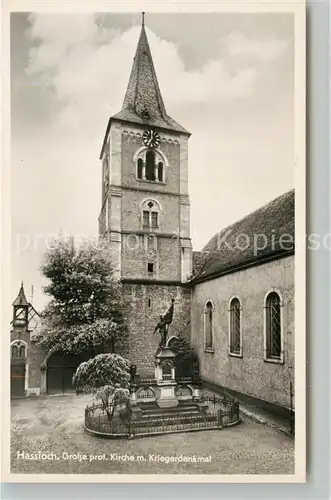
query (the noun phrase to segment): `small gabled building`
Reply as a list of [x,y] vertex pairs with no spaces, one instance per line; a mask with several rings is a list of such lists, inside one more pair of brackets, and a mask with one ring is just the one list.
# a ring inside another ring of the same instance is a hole
[[10,337],[11,341],[10,345],[11,367],[11,398],[33,395],[40,395],[41,391],[41,380],[42,374],[40,370],[40,366],[43,356],[41,349],[35,344],[34,340],[39,330],[41,323],[39,314],[27,299],[25,293],[22,281],[18,295],[12,304],[13,308],[13,318],[11,324]]

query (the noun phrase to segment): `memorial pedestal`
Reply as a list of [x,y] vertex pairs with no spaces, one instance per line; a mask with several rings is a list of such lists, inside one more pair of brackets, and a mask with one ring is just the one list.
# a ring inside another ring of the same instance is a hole
[[175,394],[177,383],[175,377],[175,364],[174,362],[175,356],[169,347],[162,347],[155,356],[155,375],[156,383],[160,390],[160,395],[156,402],[160,408],[165,408],[176,407],[178,404],[178,400]]

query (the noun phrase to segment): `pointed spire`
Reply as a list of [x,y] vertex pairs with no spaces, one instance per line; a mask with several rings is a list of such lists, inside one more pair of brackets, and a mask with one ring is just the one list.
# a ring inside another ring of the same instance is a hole
[[100,160],[103,156],[112,120],[116,120],[143,125],[149,125],[172,131],[175,131],[190,136],[191,134],[182,126],[167,114],[160,90],[147,37],[145,29],[145,14],[143,11],[141,31],[126,92],[121,111],[111,116],[109,120],[102,146],[100,156]]
[[23,282],[22,280],[18,296],[17,297],[13,303],[13,306],[29,306],[29,304],[26,298],[24,290]]
[[130,77],[122,108],[122,111],[127,110],[132,111],[140,117],[146,120],[153,118],[166,118],[166,109],[161,94],[155,70],[151,52],[148,41],[145,29],[144,16],[143,12],[141,31],[135,55]]

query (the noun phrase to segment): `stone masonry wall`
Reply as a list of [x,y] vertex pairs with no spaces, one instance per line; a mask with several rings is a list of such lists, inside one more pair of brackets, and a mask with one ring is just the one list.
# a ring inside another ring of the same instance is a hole
[[180,210],[180,200],[179,196],[173,196],[152,191],[123,190],[122,195],[122,230],[131,231],[138,231],[142,229],[141,210],[141,205],[144,200],[151,198],[158,202],[161,209],[159,220],[159,229],[156,231],[173,235],[178,234]]
[[161,316],[171,304],[171,299],[175,298],[173,321],[169,328],[169,333],[168,338],[174,335],[182,335],[189,339],[190,321],[190,308],[191,290],[178,286],[147,285],[129,284],[123,284],[124,295],[130,304],[130,308],[127,319],[129,326],[130,335],[129,340],[129,351],[123,354],[133,363],[137,365],[139,373],[144,376],[154,376],[154,357],[160,340],[160,336],[159,332],[152,334]]
[[[191,323],[192,327],[192,343],[196,348],[199,354],[201,375],[207,379],[228,388],[265,401],[286,407],[290,407],[290,383],[294,378],[294,257],[289,257],[218,278],[197,285],[192,295]],[[264,300],[267,293],[274,288],[280,292],[283,303],[284,364],[278,364],[264,361]],[[229,300],[235,295],[241,300],[242,314],[243,358],[228,355],[229,333]],[[204,307],[208,299],[212,301],[214,308],[214,353],[204,351]]]

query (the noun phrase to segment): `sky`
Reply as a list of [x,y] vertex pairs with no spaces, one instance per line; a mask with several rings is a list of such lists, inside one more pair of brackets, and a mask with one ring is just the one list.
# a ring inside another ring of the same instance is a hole
[[[11,17],[11,161],[12,296],[14,300],[23,279],[29,300],[33,291],[33,302],[36,308],[42,308],[45,302],[42,287],[45,283],[39,272],[42,259],[53,238],[58,234],[93,237],[97,234],[101,199],[101,165],[99,155],[108,119],[121,108],[141,27],[141,14],[70,14],[14,13]],[[146,30],[162,95],[168,114],[192,133],[189,142],[189,188],[191,203],[191,236],[194,250],[200,250],[215,233],[283,193],[294,187],[294,20],[291,14],[145,14]]]

